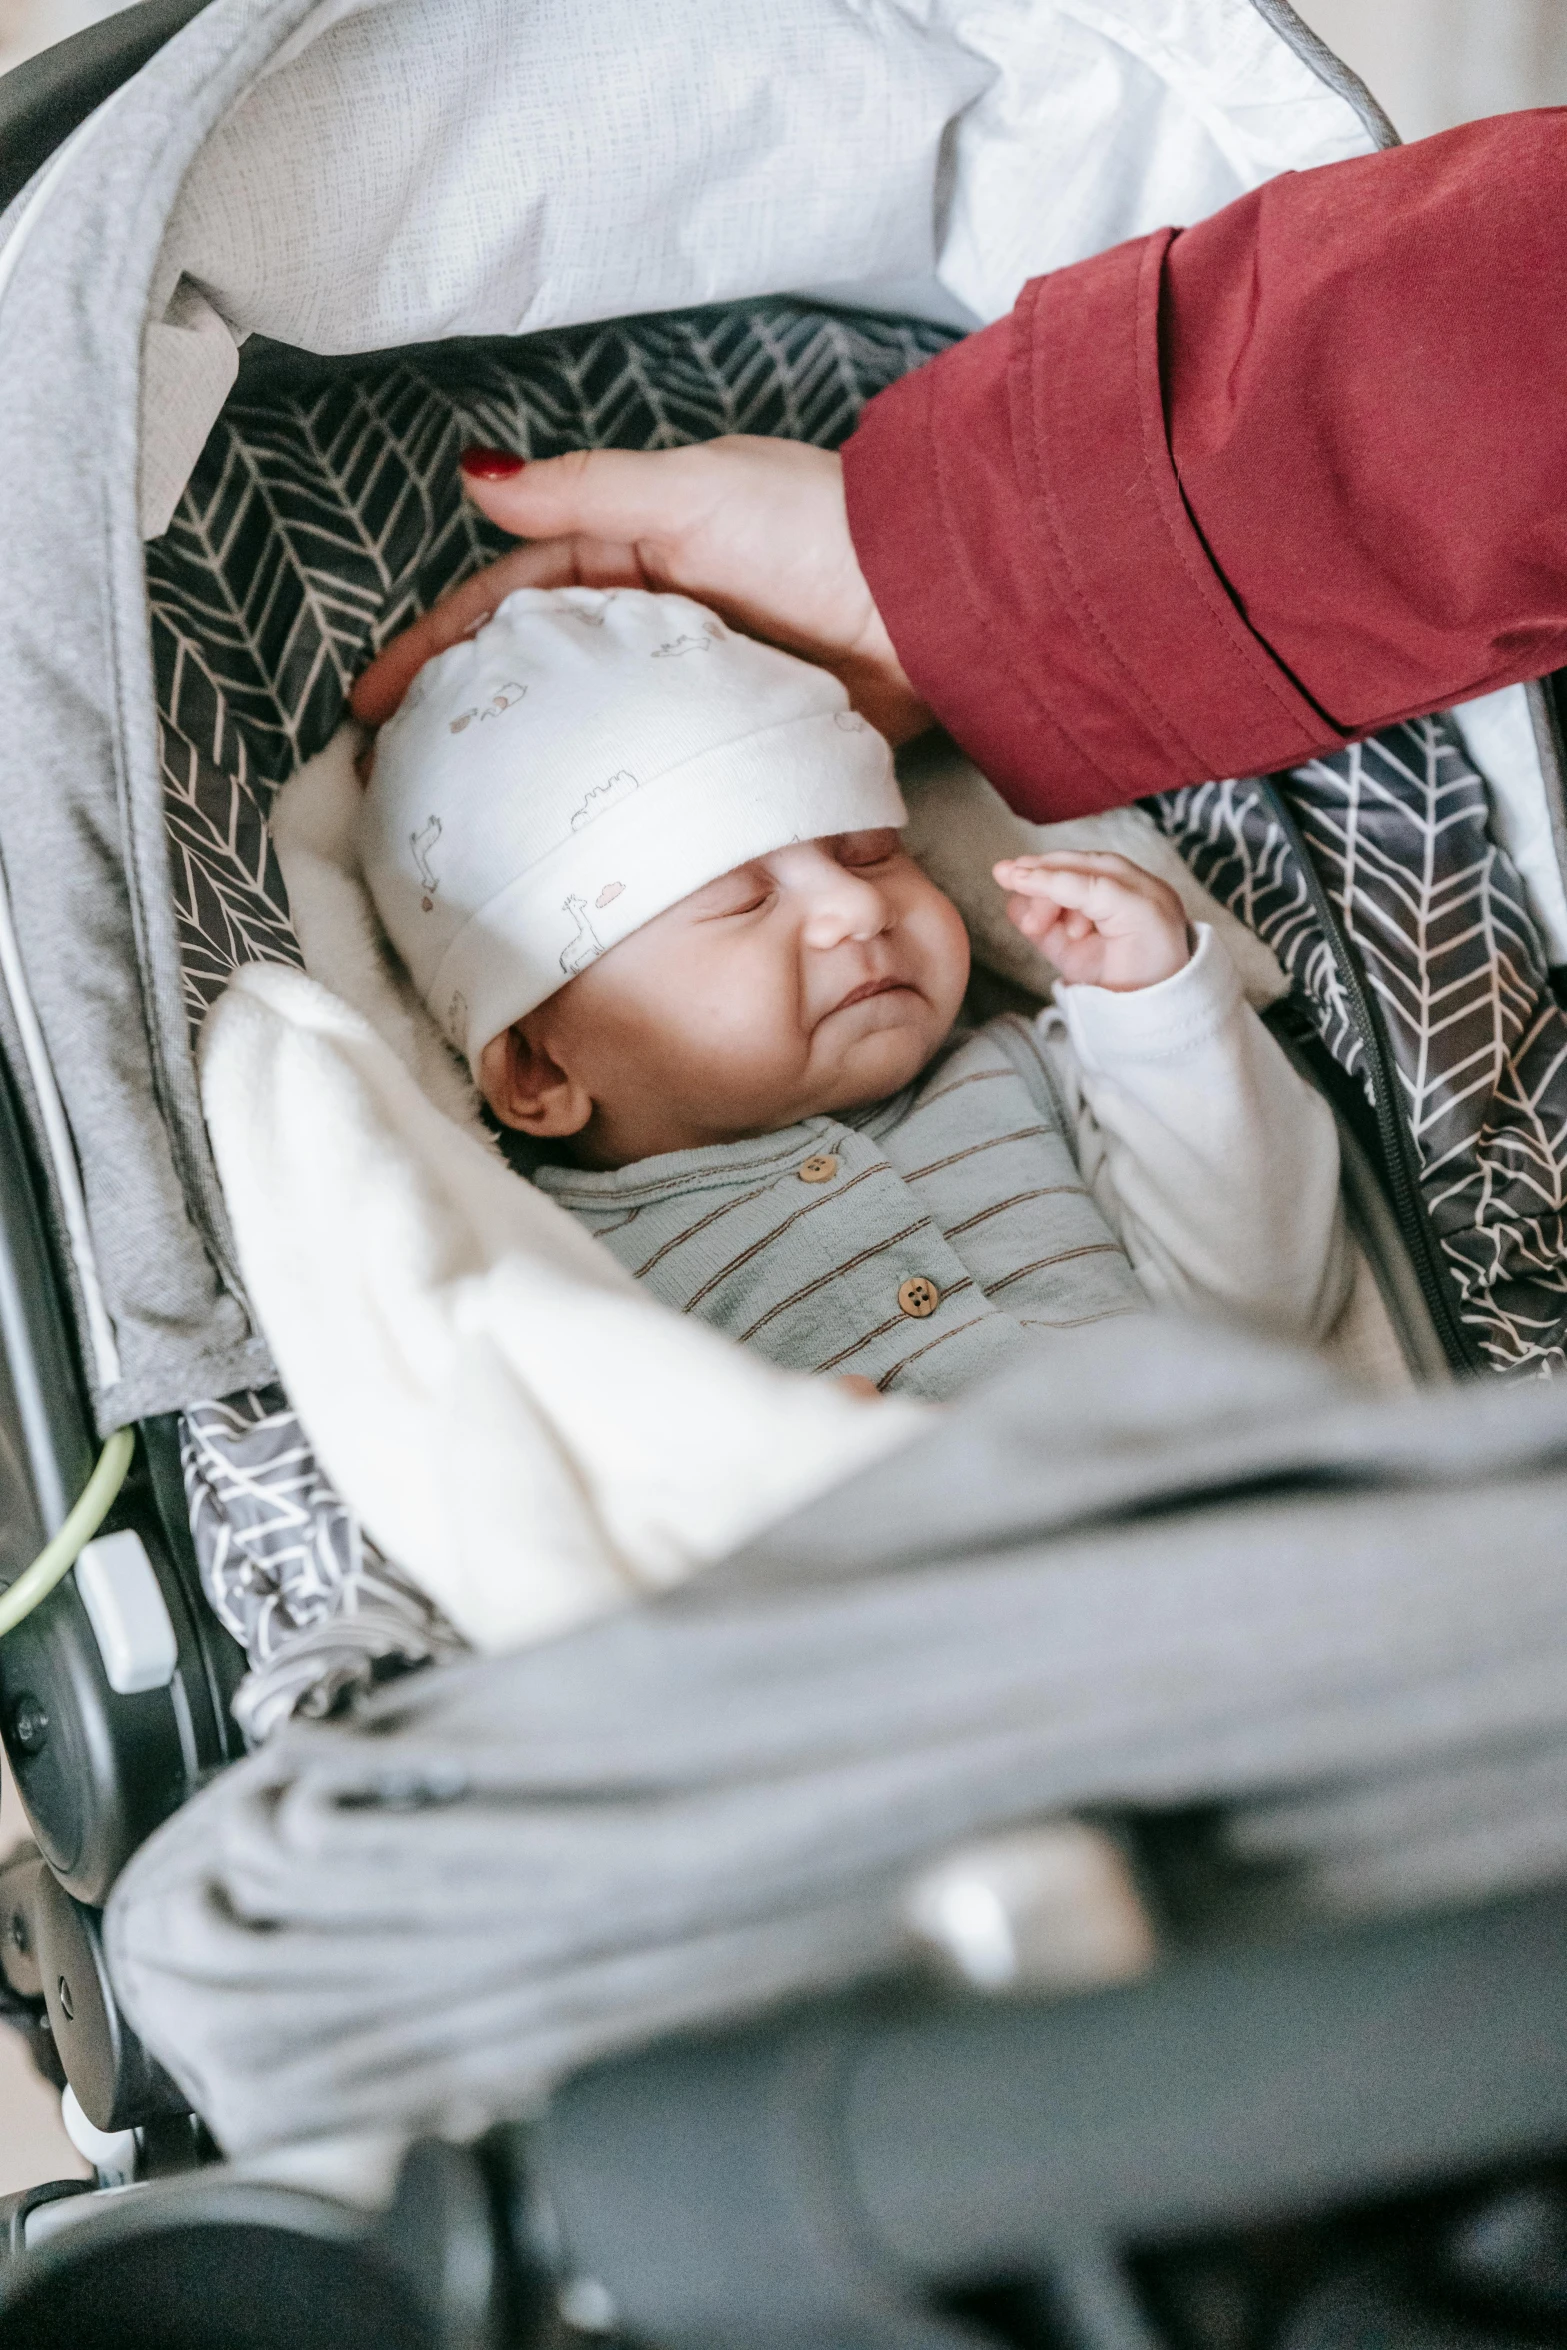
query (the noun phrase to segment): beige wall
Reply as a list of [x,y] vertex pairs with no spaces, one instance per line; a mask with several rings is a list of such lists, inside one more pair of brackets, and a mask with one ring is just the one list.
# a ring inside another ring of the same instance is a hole
[[65,38],[113,10],[116,0],[35,0],[0,0],[0,73],[5,71],[37,50]]
[[87,2168],[70,2144],[60,2120],[58,2094],[35,2073],[22,2038],[8,2028],[0,2027],[0,2195],[6,2195],[49,2179],[87,2176]]
[[1567,103],[1567,0],[1293,0],[1298,12],[1365,80],[1407,140],[1474,117],[1534,105]]

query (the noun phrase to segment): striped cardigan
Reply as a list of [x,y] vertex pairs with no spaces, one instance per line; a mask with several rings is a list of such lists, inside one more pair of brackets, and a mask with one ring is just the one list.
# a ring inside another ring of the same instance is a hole
[[759,1139],[658,1156],[607,1173],[544,1165],[533,1180],[585,1223],[631,1273],[670,1305],[800,1371],[868,1376],[883,1391],[945,1399],[1045,1335],[1148,1308],[1146,1296],[1086,1185],[1071,1148],[1068,1119],[1031,1024],[1008,1015],[952,1041],[912,1086],[890,1100],[843,1116],[820,1116]]

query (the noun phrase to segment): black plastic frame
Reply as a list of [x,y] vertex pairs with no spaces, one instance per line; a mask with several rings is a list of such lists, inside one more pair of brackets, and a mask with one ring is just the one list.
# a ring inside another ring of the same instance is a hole
[[[141,1427],[134,1465],[104,1527],[135,1530],[147,1550],[176,1630],[178,1665],[169,1687],[126,1697],[110,1688],[89,1620],[70,1575],[0,1643],[0,1731],[35,1838],[63,1886],[83,1903],[99,1905],[130,1852],[214,1769],[243,1750],[228,1707],[245,1659],[203,1600],[185,1508],[176,1422],[169,1416]],[[69,1322],[69,1294],[42,1210],[46,1190],[29,1148],[8,1075],[0,1068],[0,1584],[8,1586],[38,1552],[87,1481],[98,1449]]]
[[31,58],[0,79],[0,211],[4,210],[70,134],[206,5],[206,0],[138,0],[138,4],[125,8]]

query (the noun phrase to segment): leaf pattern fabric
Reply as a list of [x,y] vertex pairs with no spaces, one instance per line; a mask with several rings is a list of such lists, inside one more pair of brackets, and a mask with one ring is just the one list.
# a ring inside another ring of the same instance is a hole
[[202,1588],[221,1623],[245,1649],[252,1668],[236,1693],[232,1709],[246,1738],[257,1743],[294,1711],[320,1716],[372,1687],[389,1658],[407,1664],[458,1654],[465,1645],[437,1607],[385,1559],[327,1480],[280,1386],[193,1407],[183,1417],[180,1446],[187,1505]]
[[[1567,1018],[1553,993],[1544,951],[1518,872],[1492,834],[1487,787],[1448,720],[1432,718],[1403,724],[1279,779],[1279,790],[1379,1007],[1417,1167],[1421,1202],[1477,1354],[1500,1371],[1556,1372],[1567,1362]],[[1148,805],[1206,886],[1273,946],[1328,1053],[1370,1093],[1365,1042],[1293,843],[1258,781],[1209,784],[1166,795]]]

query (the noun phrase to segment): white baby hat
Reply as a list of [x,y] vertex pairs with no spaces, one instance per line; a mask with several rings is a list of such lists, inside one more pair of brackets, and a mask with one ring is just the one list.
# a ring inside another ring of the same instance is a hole
[[428,662],[379,736],[364,807],[364,875],[388,933],[434,1017],[473,1064],[493,1038],[631,932],[721,874],[794,841],[907,822],[886,741],[849,709],[845,689],[824,671],[728,629],[703,607],[679,595],[566,588],[515,591],[475,635]]

